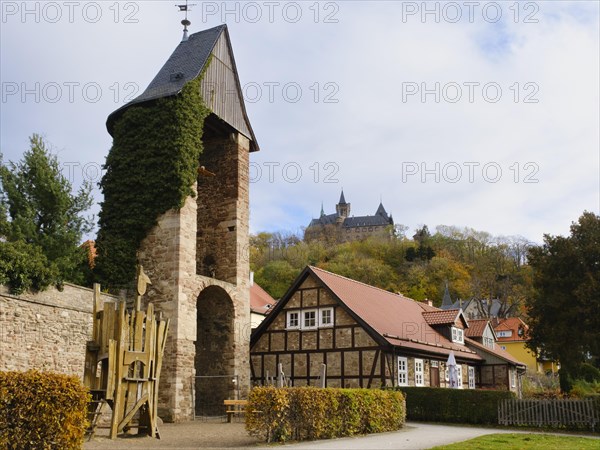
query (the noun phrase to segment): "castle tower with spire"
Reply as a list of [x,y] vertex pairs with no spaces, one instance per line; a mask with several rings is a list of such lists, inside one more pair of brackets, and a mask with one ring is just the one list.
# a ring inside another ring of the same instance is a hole
[[336,205],[336,212],[332,214],[325,214],[322,204],[320,215],[318,219],[312,219],[305,231],[305,240],[332,240],[340,242],[365,239],[374,236],[389,238],[393,235],[393,231],[394,223],[392,215],[387,213],[381,201],[374,216],[351,216],[351,204],[346,201],[343,189],[339,201]]
[[349,202],[348,204],[345,199],[343,189],[342,190],[339,202],[336,206],[336,211],[338,216],[336,220],[338,221],[336,222],[342,223],[345,219],[349,217],[350,215],[351,206]]

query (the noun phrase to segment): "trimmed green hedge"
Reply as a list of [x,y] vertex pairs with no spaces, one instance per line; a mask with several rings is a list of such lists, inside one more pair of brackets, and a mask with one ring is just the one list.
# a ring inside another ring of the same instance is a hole
[[323,439],[397,430],[403,426],[406,418],[404,397],[401,392],[370,389],[349,389],[302,387],[288,388],[256,387],[251,390],[246,411],[246,429],[249,434],[263,439],[267,442],[277,441]]
[[47,372],[32,371],[25,372],[0,372],[0,449],[78,449],[82,447],[85,431],[88,425],[87,418],[87,409],[90,398],[87,390],[77,377]]
[[515,398],[514,393],[507,391],[463,389],[456,389],[421,387],[400,387],[395,389],[404,393],[406,397],[407,420],[442,422],[450,422],[474,424],[498,424],[498,400]]

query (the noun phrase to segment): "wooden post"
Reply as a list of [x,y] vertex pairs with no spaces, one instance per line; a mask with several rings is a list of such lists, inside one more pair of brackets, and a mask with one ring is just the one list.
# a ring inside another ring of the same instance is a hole
[[320,377],[319,376],[320,386],[321,388],[325,388],[326,386],[326,376],[327,368],[326,364],[323,363],[321,366]]
[[284,385],[284,375],[282,367],[282,363],[280,363],[278,364],[277,373],[278,371],[277,378],[277,386],[278,388],[282,388]]

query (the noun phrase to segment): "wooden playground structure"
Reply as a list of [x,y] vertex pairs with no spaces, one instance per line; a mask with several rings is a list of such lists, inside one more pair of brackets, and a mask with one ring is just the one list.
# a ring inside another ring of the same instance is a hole
[[155,315],[153,303],[149,303],[145,312],[141,310],[141,297],[146,293],[146,286],[150,281],[139,265],[137,277],[137,293],[135,305],[131,310],[127,310],[125,301],[103,303],[103,307],[99,308],[100,284],[94,284],[93,327],[92,340],[87,342],[84,376],[84,383],[90,390],[92,401],[89,406],[90,430],[90,439],[107,404],[112,411],[110,426],[110,438],[115,439],[118,434],[136,427],[139,434],[146,434],[152,437],[160,438],[157,423],[158,386],[169,323],[161,314]]

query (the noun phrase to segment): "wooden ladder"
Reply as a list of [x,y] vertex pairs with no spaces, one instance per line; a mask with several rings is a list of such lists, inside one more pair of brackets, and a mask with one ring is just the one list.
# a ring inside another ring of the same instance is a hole
[[95,432],[98,427],[98,418],[102,415],[105,405],[109,405],[111,408],[111,404],[105,398],[105,390],[91,390],[92,399],[88,405],[88,413],[87,417],[89,425],[85,433],[89,435],[88,440],[89,442],[94,435]]

